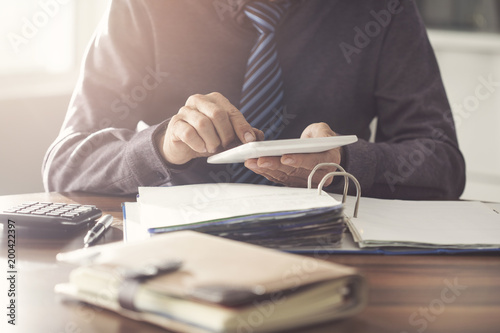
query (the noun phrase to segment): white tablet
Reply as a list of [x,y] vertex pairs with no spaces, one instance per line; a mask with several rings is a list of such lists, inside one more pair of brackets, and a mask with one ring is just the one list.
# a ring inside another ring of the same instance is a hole
[[339,136],[315,138],[294,139],[274,140],[253,142],[241,145],[212,156],[208,157],[207,162],[213,164],[236,163],[241,163],[248,159],[269,156],[281,156],[285,154],[308,153],[318,153],[352,143],[358,140],[356,135],[347,135],[343,136]]

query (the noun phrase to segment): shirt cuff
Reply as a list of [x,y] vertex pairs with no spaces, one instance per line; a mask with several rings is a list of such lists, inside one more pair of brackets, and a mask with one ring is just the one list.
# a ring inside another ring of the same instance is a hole
[[159,151],[155,141],[155,138],[159,131],[164,130],[167,122],[163,122],[158,125],[152,126],[137,133],[134,139],[128,143],[126,150],[127,162],[138,186],[159,186],[167,184],[171,181],[171,173]]
[[[360,184],[362,194],[364,189],[367,190],[371,188],[374,182],[377,166],[377,162],[374,144],[363,140],[359,140],[355,143],[343,146],[343,153],[341,161],[341,165],[345,170],[356,178]],[[344,186],[344,177],[338,177],[338,175],[332,184],[325,188],[325,191],[330,192],[342,193]],[[351,180],[349,187],[349,195],[356,195],[356,188]]]

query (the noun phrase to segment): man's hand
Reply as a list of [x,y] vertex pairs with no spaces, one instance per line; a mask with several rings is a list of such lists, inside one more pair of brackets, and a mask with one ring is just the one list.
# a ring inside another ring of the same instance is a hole
[[245,119],[242,113],[223,96],[219,93],[212,93],[207,95],[193,95],[189,97],[186,103],[170,121],[164,134],[159,137],[157,142],[163,157],[168,163],[179,165],[189,162],[193,158],[212,155],[220,151],[240,144],[264,139],[263,132],[252,127]]
[[[304,154],[290,154],[279,157],[261,157],[257,159],[250,159],[245,162],[245,166],[258,174],[262,175],[271,181],[293,187],[306,187],[309,174],[317,164],[329,162],[340,164],[341,160],[341,148],[336,148],[325,152]],[[302,133],[301,138],[328,137],[336,135],[326,123],[315,123],[308,126]],[[316,172],[313,178],[313,185],[317,186],[323,177],[329,172],[335,171],[335,168],[322,168]],[[331,184],[332,180],[331,177],[325,184],[325,186]]]

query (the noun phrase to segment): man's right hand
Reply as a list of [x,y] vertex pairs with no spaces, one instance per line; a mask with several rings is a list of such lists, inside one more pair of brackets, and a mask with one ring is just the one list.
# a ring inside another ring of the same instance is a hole
[[264,136],[263,132],[252,127],[245,119],[242,113],[220,94],[215,92],[205,95],[197,94],[189,97],[186,103],[170,121],[165,132],[158,138],[158,145],[165,160],[171,164],[180,165],[188,162],[194,158],[212,155],[220,151],[242,143],[263,140]]

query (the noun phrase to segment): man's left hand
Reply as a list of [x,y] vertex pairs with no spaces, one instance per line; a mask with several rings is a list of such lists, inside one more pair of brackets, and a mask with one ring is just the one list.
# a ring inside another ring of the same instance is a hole
[[[290,154],[279,157],[262,157],[255,159],[250,159],[245,162],[245,166],[258,174],[262,175],[271,181],[292,187],[307,187],[307,183],[308,177],[312,170],[317,164],[329,162],[340,164],[341,160],[341,147],[318,153],[296,154]],[[302,133],[301,138],[306,138],[327,137],[336,136],[336,133],[325,123],[315,123],[308,126]],[[329,168],[322,168],[315,173],[312,180],[313,186],[317,186],[323,177],[329,172],[335,171],[334,167]],[[331,185],[332,177],[323,185],[326,186]]]

